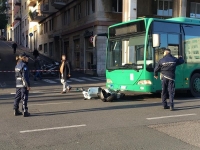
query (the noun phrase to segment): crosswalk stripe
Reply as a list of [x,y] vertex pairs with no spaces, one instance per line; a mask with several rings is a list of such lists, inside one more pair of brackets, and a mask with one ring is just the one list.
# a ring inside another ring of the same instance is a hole
[[70,80],[72,80],[80,82],[84,82],[86,81],[74,78],[70,78]]
[[106,80],[106,78],[104,77],[92,77],[92,78],[100,80]]
[[84,77],[81,77],[81,79],[92,81],[99,81],[97,80]]
[[[56,79],[54,80],[60,81],[62,79]],[[73,81],[67,80],[67,82],[71,82]]]
[[47,79],[43,79],[43,81],[50,83],[58,83],[52,80]]

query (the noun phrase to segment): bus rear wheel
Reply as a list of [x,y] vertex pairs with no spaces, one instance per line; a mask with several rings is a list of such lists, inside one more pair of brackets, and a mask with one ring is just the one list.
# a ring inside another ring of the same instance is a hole
[[200,74],[199,73],[195,73],[192,77],[191,79],[190,86],[190,91],[192,95],[192,96],[196,97],[200,97]]

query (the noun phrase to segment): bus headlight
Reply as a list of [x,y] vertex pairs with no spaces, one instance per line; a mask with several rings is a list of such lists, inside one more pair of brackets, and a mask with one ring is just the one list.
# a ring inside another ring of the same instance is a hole
[[107,79],[107,83],[111,84],[112,83],[113,83],[111,79]]
[[151,85],[153,83],[149,80],[140,80],[138,83],[138,85]]

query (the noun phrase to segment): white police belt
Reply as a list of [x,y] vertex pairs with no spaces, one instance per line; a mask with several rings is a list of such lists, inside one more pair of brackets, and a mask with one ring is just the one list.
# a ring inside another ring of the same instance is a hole
[[22,80],[22,78],[18,77],[17,80]]
[[18,85],[15,87],[24,87],[24,85]]

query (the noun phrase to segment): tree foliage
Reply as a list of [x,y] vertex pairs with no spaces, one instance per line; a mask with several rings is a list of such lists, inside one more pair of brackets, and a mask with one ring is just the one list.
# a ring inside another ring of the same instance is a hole
[[1,15],[2,13],[6,13],[5,12],[7,8],[6,9],[6,4],[7,0],[0,0],[1,1],[0,4],[0,11]]
[[7,19],[6,14],[0,14],[0,29],[4,29],[6,27],[7,23]]
[[0,29],[4,29],[6,27],[7,21],[6,12],[8,8],[7,9],[6,4],[7,0],[0,0],[1,1],[0,4]]

